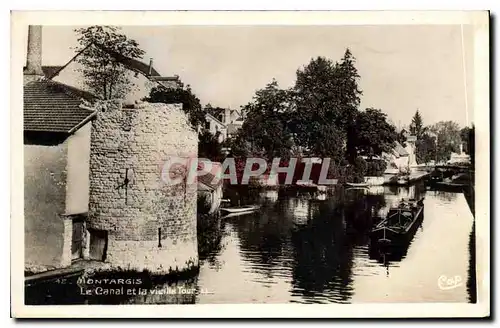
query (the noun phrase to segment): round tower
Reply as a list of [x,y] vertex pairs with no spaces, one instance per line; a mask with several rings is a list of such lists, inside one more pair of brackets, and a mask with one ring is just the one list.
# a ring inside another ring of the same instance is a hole
[[183,178],[186,183],[168,184],[162,178],[162,173],[165,163],[177,158],[197,158],[198,134],[191,128],[186,115],[181,108],[182,104],[155,104],[145,103],[124,108],[118,102],[107,102],[102,104],[92,125],[91,140],[89,213],[87,225],[88,233],[88,247],[87,256],[91,259],[106,261],[112,269],[133,270],[147,270],[154,273],[166,273],[185,270],[198,265],[196,224],[197,186]]

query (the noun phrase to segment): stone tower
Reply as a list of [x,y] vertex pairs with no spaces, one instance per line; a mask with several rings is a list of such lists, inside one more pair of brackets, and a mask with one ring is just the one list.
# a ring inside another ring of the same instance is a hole
[[97,117],[93,123],[91,134],[89,214],[87,223],[88,235],[88,243],[87,257],[108,263],[112,269],[147,271],[161,274],[189,269],[198,265],[196,225],[196,207],[197,191],[196,184],[185,183],[169,184],[162,179],[162,171],[165,163],[175,158],[197,158],[198,136],[190,126],[186,115],[181,109],[182,104],[153,104],[145,103],[124,108],[118,102],[106,102],[98,109]]

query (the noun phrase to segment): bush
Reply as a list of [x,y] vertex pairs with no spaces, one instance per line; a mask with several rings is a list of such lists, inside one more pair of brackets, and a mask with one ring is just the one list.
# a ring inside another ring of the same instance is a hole
[[355,159],[354,164],[354,171],[355,175],[363,177],[366,175],[368,166],[367,161],[360,156],[359,156]]
[[382,176],[385,171],[387,167],[387,163],[385,161],[379,160],[373,160],[375,161],[371,161],[367,162],[366,176]]

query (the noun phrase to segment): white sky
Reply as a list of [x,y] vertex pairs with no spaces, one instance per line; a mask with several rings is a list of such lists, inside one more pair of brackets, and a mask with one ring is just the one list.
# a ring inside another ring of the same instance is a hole
[[[324,56],[336,61],[341,59],[346,48],[350,48],[357,61],[356,66],[361,77],[359,84],[363,92],[361,108],[373,107],[382,109],[396,125],[408,125],[418,107],[426,125],[442,120],[454,120],[463,127],[466,123],[464,75],[460,26],[433,25],[379,26],[193,26],[123,27],[122,32],[137,41],[142,49],[146,51],[143,61],[147,63],[153,57],[155,68],[163,75],[178,74],[183,82],[190,85],[203,104],[210,103],[216,106],[236,108],[249,102],[257,89],[262,88],[275,77],[282,87],[288,87],[294,84],[296,70],[307,64],[312,57]],[[72,48],[77,45],[74,27],[58,26],[44,26],[43,31],[43,65],[63,65],[75,54]],[[464,25],[464,43],[468,94],[469,122],[473,122],[473,29]]]

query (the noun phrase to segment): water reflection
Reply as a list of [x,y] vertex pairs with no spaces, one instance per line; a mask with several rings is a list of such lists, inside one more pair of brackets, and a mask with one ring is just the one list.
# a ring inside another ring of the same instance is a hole
[[[68,288],[54,292],[55,284],[27,290],[27,297],[35,303],[70,304],[128,304],[135,303],[158,304],[187,303],[281,303],[291,302],[314,303],[391,302],[425,302],[429,301],[460,302],[473,301],[475,296],[473,281],[474,264],[471,254],[473,232],[473,218],[463,194],[426,190],[422,183],[406,187],[382,187],[344,190],[340,187],[324,197],[314,193],[303,193],[296,190],[286,190],[261,192],[241,190],[224,195],[234,204],[261,204],[260,210],[246,215],[230,217],[199,217],[198,222],[198,246],[200,262],[199,274],[178,280],[145,280],[143,288],[156,291],[146,294],[110,298],[78,296],[77,289]],[[383,216],[398,200],[425,197],[424,218],[412,240],[408,244],[392,249],[379,249],[370,242],[369,233],[377,216]],[[435,282],[442,274],[452,276],[459,275],[468,281],[467,285],[450,291],[439,290]]]

